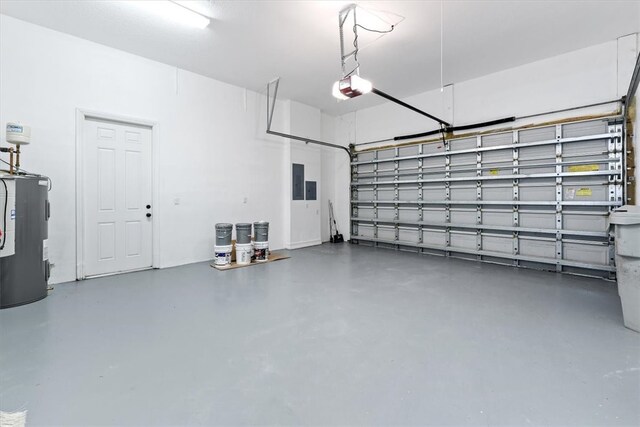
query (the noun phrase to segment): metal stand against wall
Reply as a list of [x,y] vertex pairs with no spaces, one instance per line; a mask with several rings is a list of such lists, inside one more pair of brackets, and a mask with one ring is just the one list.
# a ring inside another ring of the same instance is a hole
[[604,277],[614,278],[613,241],[606,222],[609,212],[624,202],[624,148],[622,118],[614,116],[571,122],[413,144],[353,151],[351,167],[351,229],[353,242],[397,249],[439,254],[517,266]]

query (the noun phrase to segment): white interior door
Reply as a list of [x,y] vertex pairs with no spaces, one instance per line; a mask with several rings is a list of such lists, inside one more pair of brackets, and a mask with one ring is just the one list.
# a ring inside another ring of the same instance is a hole
[[83,130],[84,224],[84,276],[92,276],[148,268],[152,266],[152,207],[152,131],[150,127],[140,126],[90,118],[84,120]]

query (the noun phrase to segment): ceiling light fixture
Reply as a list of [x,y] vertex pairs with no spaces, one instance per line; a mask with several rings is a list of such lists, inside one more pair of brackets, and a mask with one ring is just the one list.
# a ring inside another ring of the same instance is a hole
[[362,78],[357,75],[353,75],[344,78],[334,83],[332,93],[334,97],[344,100],[371,92],[373,87],[371,82]]
[[150,13],[158,16],[166,20],[193,27],[204,29],[210,24],[210,18],[199,13],[177,2],[169,0],[150,0],[148,1],[134,1],[129,3],[143,8]]

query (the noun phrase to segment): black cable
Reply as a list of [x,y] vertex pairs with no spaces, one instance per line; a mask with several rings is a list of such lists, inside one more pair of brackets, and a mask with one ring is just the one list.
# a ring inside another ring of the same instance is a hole
[[475,128],[484,127],[511,122],[514,122],[516,119],[516,117],[512,116],[511,117],[507,117],[495,120],[488,121],[484,122],[452,127],[451,130],[454,131],[466,130]]
[[9,194],[8,189],[6,183],[4,179],[0,179],[2,182],[4,186],[6,195],[4,205],[3,225],[2,229],[3,229],[2,243],[0,246],[0,250],[3,250],[5,246],[7,229],[6,231],[6,219],[8,202]]
[[[400,140],[409,139],[419,138],[434,135],[441,133],[441,129],[437,129],[431,131],[413,134],[393,137],[392,140],[396,141]],[[360,145],[362,144],[357,144]]]
[[[445,126],[445,131],[450,132],[458,131],[490,126],[504,123],[513,122],[516,120],[516,117],[508,117],[504,118],[490,121],[472,124],[459,126]],[[440,130],[436,130],[420,133],[407,135],[397,136],[393,138],[395,141],[418,138],[437,134],[442,132],[442,127]]]

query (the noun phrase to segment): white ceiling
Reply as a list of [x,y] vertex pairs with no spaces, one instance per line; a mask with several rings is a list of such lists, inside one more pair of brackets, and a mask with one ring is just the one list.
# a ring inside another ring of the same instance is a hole
[[[192,5],[214,18],[205,30],[181,26],[146,13],[132,2],[84,0],[0,0],[0,13],[40,25],[254,90],[262,91],[267,81],[277,76],[282,76],[280,95],[320,108],[331,114],[338,114],[382,102],[378,97],[368,96],[338,103],[330,94],[330,86],[341,75],[337,21],[337,12],[351,1],[197,1]],[[365,48],[360,55],[361,75],[373,81],[376,87],[399,98],[440,87],[440,7],[444,6],[444,84],[454,83],[603,42],[640,30],[640,1],[600,1],[397,1],[363,1],[357,3],[367,8],[390,11],[406,18],[393,32]],[[372,40],[374,36],[361,33],[361,44]]]

